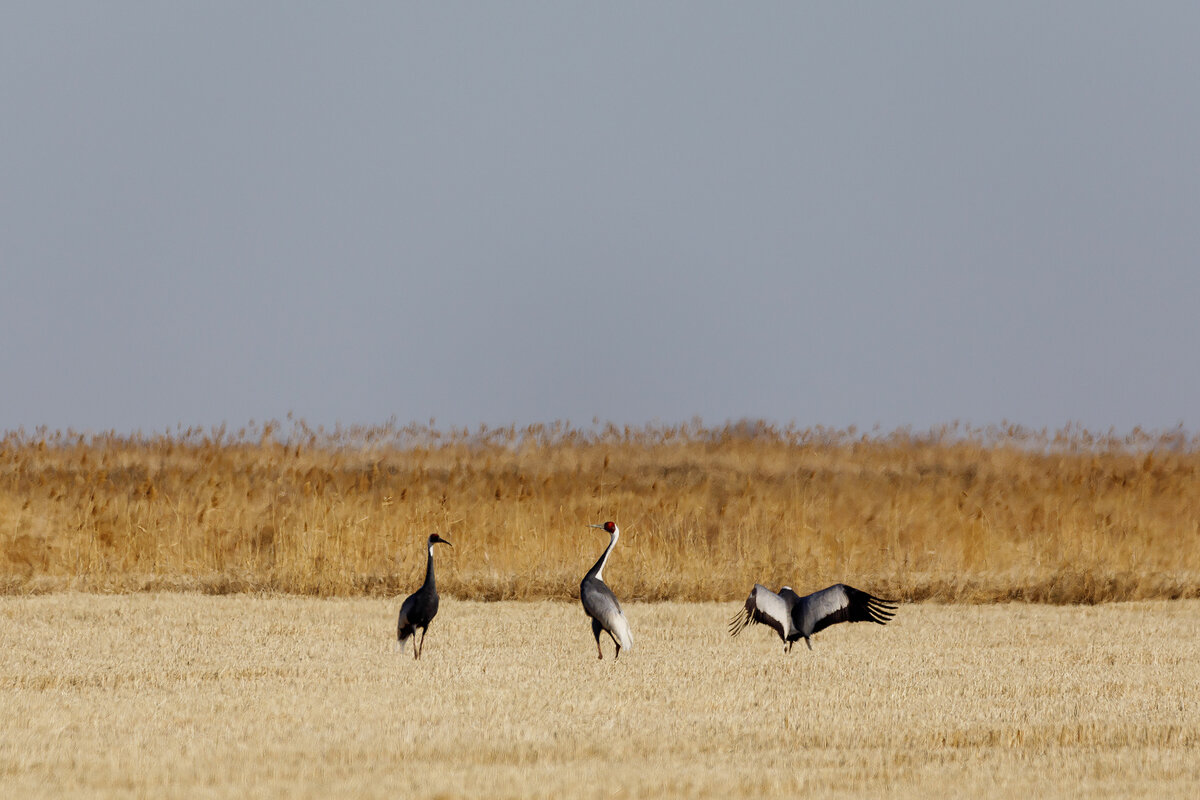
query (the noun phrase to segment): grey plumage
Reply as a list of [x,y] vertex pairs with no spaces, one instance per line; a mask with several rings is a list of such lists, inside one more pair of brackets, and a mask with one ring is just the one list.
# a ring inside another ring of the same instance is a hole
[[802,637],[811,651],[811,636],[835,623],[866,621],[885,624],[892,619],[898,607],[897,603],[879,598],[850,586],[839,583],[803,597],[799,596],[787,585],[776,594],[758,583],[754,586],[744,606],[729,622],[730,635],[736,636],[749,625],[755,623],[765,624],[775,630],[785,644],[785,652],[790,651],[792,644]]
[[428,557],[425,581],[417,591],[407,597],[401,605],[397,626],[397,633],[400,649],[403,654],[408,639],[414,637],[417,629],[421,629],[421,638],[414,648],[414,659],[419,659],[423,650],[423,643],[427,630],[438,610],[439,600],[436,588],[433,553],[433,544],[442,543],[452,547],[451,543],[434,532],[427,540]]
[[594,566],[587,572],[580,585],[580,599],[585,611],[592,620],[592,630],[597,644],[598,658],[603,658],[600,642],[600,632],[608,632],[616,647],[614,659],[618,658],[622,649],[631,650],[633,645],[633,638],[627,621],[616,597],[602,579],[602,571],[613,548],[619,537],[619,529],[612,521],[603,524],[589,526],[604,530],[610,534],[610,543]]

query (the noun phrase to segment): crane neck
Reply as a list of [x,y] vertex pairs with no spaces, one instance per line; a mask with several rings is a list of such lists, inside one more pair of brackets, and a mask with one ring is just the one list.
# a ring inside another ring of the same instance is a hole
[[602,571],[619,537],[619,529],[613,532],[610,536],[610,542],[608,546],[596,563],[586,575],[603,581],[602,575]]
[[435,587],[435,577],[433,551],[433,544],[428,544],[428,551],[427,568],[424,586],[431,587]]

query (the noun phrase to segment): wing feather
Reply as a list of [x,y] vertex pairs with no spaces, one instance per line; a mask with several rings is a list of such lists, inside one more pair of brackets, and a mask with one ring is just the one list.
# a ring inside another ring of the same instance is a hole
[[628,622],[615,595],[600,579],[588,576],[581,584],[581,600],[586,613],[595,620],[618,641],[623,649],[632,649],[633,639]]
[[836,584],[802,598],[795,611],[797,626],[806,637],[837,623],[866,621],[885,624],[893,618],[899,605],[893,601],[885,600],[844,584]]
[[789,603],[780,594],[776,594],[760,584],[755,584],[743,607],[729,622],[729,629],[731,636],[736,636],[750,624],[765,624],[775,630],[784,641],[788,640],[792,628],[789,611]]
[[623,613],[618,607],[615,612],[610,614],[607,620],[601,620],[603,624],[624,650],[631,651],[633,647],[633,637],[627,620]]
[[409,618],[411,612],[415,604],[415,594],[406,598],[399,611],[397,627],[397,637],[399,642],[401,654],[404,652],[407,641],[415,632],[415,627],[410,623]]

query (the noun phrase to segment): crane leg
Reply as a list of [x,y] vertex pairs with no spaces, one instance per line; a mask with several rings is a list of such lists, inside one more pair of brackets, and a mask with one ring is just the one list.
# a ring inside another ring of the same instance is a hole
[[421,639],[419,645],[415,650],[415,659],[419,659],[423,648],[423,644],[425,636],[427,632],[427,628],[422,628]]
[[602,650],[600,646],[600,635],[602,628],[598,620],[592,619],[592,627],[597,647],[598,655],[598,659],[602,660],[603,658]]

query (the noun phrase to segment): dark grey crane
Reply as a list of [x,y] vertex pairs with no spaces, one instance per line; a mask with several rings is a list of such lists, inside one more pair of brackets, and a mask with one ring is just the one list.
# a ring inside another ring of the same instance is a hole
[[743,608],[729,623],[730,635],[736,636],[751,623],[763,623],[775,630],[785,644],[785,652],[790,652],[793,643],[802,637],[811,651],[810,636],[836,623],[868,621],[883,625],[891,620],[899,605],[893,601],[885,600],[844,584],[839,583],[801,598],[788,586],[784,586],[777,595],[758,583],[754,586]]
[[600,528],[610,534],[610,543],[594,566],[587,572],[580,585],[580,598],[585,611],[592,620],[592,628],[596,642],[599,660],[603,658],[600,642],[600,632],[608,632],[615,645],[615,660],[623,649],[632,650],[633,640],[629,625],[614,594],[602,580],[602,571],[619,537],[619,529],[612,520],[601,525],[597,524],[589,527]]
[[439,600],[435,583],[433,548],[434,544],[441,543],[453,547],[451,543],[435,533],[429,536],[427,544],[428,554],[426,577],[421,587],[405,599],[400,608],[397,631],[400,650],[403,654],[408,640],[415,635],[417,629],[421,628],[421,637],[414,649],[414,659],[419,659],[423,649],[423,643],[427,630],[438,610]]

